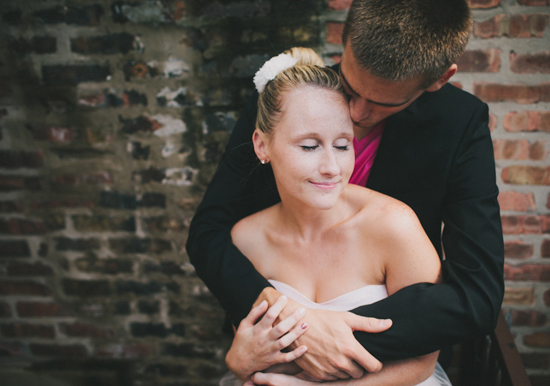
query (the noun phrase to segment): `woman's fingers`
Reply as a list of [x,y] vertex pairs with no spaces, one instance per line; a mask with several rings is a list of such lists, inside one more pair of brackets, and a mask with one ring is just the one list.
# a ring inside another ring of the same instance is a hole
[[[304,316],[306,312],[305,308],[301,307],[293,312],[292,314],[283,320],[273,328],[272,333],[272,339],[276,339],[288,333]],[[295,339],[294,338],[289,344]]]
[[291,331],[285,334],[277,341],[279,346],[278,349],[281,350],[287,347],[292,343],[299,337],[307,331],[308,327],[307,323],[303,322],[302,324],[298,322]]

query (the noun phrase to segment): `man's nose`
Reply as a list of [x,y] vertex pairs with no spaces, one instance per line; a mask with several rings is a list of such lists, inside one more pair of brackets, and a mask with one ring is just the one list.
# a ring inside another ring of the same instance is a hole
[[353,122],[359,122],[369,117],[371,110],[368,102],[361,98],[357,97],[351,98],[349,103],[350,105],[350,115]]

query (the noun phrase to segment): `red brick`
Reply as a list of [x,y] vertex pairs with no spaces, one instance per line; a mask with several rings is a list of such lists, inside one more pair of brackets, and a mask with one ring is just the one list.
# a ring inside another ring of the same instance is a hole
[[7,272],[8,276],[50,276],[54,275],[54,271],[52,267],[43,263],[39,261],[33,263],[29,263],[17,261],[10,261],[7,266]]
[[96,356],[99,358],[126,359],[142,358],[151,356],[153,353],[153,349],[149,346],[145,344],[139,343],[121,343],[117,344],[114,344],[99,348],[97,350]]
[[[498,119],[497,116],[490,111],[489,112],[489,120],[488,125],[491,132],[493,132],[496,128],[498,123]],[[460,87],[461,89],[463,88],[461,87]]]
[[44,296],[50,296],[51,292],[48,286],[40,283],[29,281],[0,281],[0,295],[6,295],[4,296],[15,295],[21,295]]
[[60,330],[66,335],[72,337],[78,337],[101,338],[111,338],[115,336],[113,329],[101,329],[89,324],[77,323],[70,324],[66,323],[62,323],[60,326]]
[[45,224],[43,222],[18,218],[14,218],[10,219],[0,219],[0,234],[23,235],[40,235],[46,233],[47,231]]
[[5,168],[11,169],[18,168],[40,168],[43,164],[43,153],[40,151],[30,151],[0,150],[0,167]]
[[519,14],[509,15],[501,14],[495,16],[491,19],[481,22],[474,22],[474,26],[473,35],[479,38],[489,38],[506,36],[512,38],[530,38],[535,37],[539,38],[543,37],[546,28],[549,22],[549,16],[542,14],[523,15]]
[[545,215],[537,216],[523,216],[525,215],[515,216],[509,215],[507,216],[501,216],[503,231],[504,234],[537,234],[548,233],[549,229],[550,216]]
[[550,132],[550,112],[538,111],[521,111],[517,112],[513,111],[506,114],[503,121],[503,128],[509,132],[524,132],[539,131]]
[[0,318],[8,318],[12,316],[12,313],[10,304],[6,302],[2,301],[0,301]]
[[505,263],[504,266],[504,276],[505,280],[518,281],[531,281],[550,282],[550,265],[534,264],[526,264],[518,266],[512,266]]
[[544,257],[550,257],[550,239],[546,239],[542,241],[541,250],[541,256]]
[[107,296],[111,294],[111,289],[107,280],[82,280],[66,278],[62,280],[62,284],[63,290],[66,295],[73,296],[85,297],[102,296]]
[[68,316],[67,312],[61,305],[54,303],[49,302],[23,301],[19,301],[16,305],[17,314],[21,317],[35,318],[48,317],[61,317]]
[[510,52],[510,66],[511,70],[515,73],[526,74],[539,73],[546,74],[550,73],[550,51],[545,51],[547,52],[543,52],[524,54],[518,54],[514,52]]
[[58,175],[53,177],[52,180],[53,183],[59,185],[70,185],[93,184],[112,184],[113,180],[112,175],[108,172],[98,172],[94,173],[85,174],[77,175]]
[[537,332],[532,334],[524,336],[523,340],[525,344],[532,347],[549,348],[550,348],[550,332]]
[[521,104],[530,104],[540,102],[550,102],[550,83],[541,83],[538,85],[512,84],[478,83],[474,83],[474,94],[478,97],[486,102],[515,102]]
[[501,175],[502,179],[505,183],[519,185],[550,185],[550,167],[519,166],[513,166],[504,168]]
[[21,202],[9,201],[0,201],[0,213],[19,213],[24,211],[24,204],[20,203]]
[[472,9],[484,9],[497,7],[502,1],[503,0],[468,0],[468,3]]
[[547,321],[546,315],[540,312],[536,311],[513,310],[511,314],[511,322],[512,326],[524,326],[537,327],[544,326]]
[[117,33],[101,36],[85,36],[73,38],[70,39],[71,47],[71,51],[77,53],[86,55],[95,54],[116,54],[120,53],[125,54],[129,52],[130,50],[135,49],[135,44],[136,36],[123,32],[121,33]]
[[171,12],[171,18],[173,21],[177,21],[185,18],[186,16],[186,5],[184,0],[176,0],[172,3]]
[[94,207],[94,202],[90,201],[84,201],[62,200],[53,200],[49,201],[34,201],[30,203],[30,208],[34,210],[45,209],[70,208],[90,208],[90,209]]
[[40,338],[51,339],[55,338],[55,331],[52,325],[39,324],[19,323],[11,323],[9,324],[2,324],[0,327],[1,332],[4,337],[14,338],[18,338],[35,337]]
[[55,65],[42,65],[41,71],[43,83],[49,85],[75,85],[84,82],[105,82],[111,75],[110,65],[108,63],[104,65],[92,64],[77,64]]
[[520,240],[513,241],[509,241],[505,242],[504,247],[504,252],[505,258],[510,259],[526,259],[532,256],[534,251],[534,246],[531,244],[526,244]]
[[37,191],[42,189],[42,180],[38,177],[32,177],[12,175],[0,175],[0,191],[11,191],[24,190]]
[[521,5],[530,6],[543,6],[550,5],[550,0],[519,0],[519,2]]
[[341,45],[342,43],[342,36],[344,24],[343,23],[333,22],[327,22],[326,27],[327,27],[326,42],[332,44],[336,44]]
[[334,10],[342,10],[349,9],[352,2],[352,0],[329,0],[328,5],[329,9]]
[[19,258],[23,258],[30,257],[30,249],[28,244],[26,240],[0,240],[0,258],[13,258],[11,257]]
[[132,259],[114,258],[104,258],[100,259],[93,255],[90,255],[76,260],[75,265],[78,270],[84,272],[95,272],[114,275],[122,273],[132,273],[134,261]]
[[457,61],[458,69],[459,72],[470,73],[496,73],[500,71],[501,63],[501,57],[502,51],[498,49],[489,49],[485,50],[466,50]]
[[512,211],[527,212],[534,211],[536,208],[534,199],[534,195],[531,193],[524,193],[512,191],[501,191],[499,194],[498,199],[501,211]]
[[30,350],[33,355],[44,357],[67,358],[84,358],[88,356],[87,350],[85,346],[78,344],[70,344],[66,345],[56,344],[45,344],[31,343],[29,346]]
[[527,377],[529,377],[530,385],[533,386],[548,386],[550,383],[550,375],[536,374],[531,374]]
[[41,127],[29,126],[29,128],[32,132],[36,140],[46,140],[52,143],[63,144],[67,144],[72,142],[75,137],[75,127],[53,126],[43,126]]
[[522,361],[526,369],[548,369],[550,366],[550,354],[544,353],[522,353],[521,356]]
[[22,357],[25,350],[25,349],[24,345],[20,342],[16,341],[0,341],[0,357]]
[[505,290],[503,302],[504,305],[533,305],[535,302],[534,287],[512,287],[506,286]]
[[39,24],[55,24],[64,23],[69,25],[86,26],[98,26],[101,18],[104,13],[103,7],[98,4],[80,6],[79,5],[57,6],[42,9],[32,12],[32,17],[33,21]]
[[543,140],[530,143],[526,140],[510,140],[494,139],[493,143],[495,159],[499,160],[503,159],[508,160],[543,160],[547,157],[548,153],[545,147],[546,141]]

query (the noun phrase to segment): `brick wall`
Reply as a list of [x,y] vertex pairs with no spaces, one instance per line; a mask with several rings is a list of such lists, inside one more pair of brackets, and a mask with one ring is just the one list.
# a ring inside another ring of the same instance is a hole
[[[252,89],[251,76],[267,58],[293,45],[311,46],[321,53],[327,64],[337,62],[342,51],[340,33],[350,1],[298,0],[213,1],[207,0],[118,1],[98,0],[3,0],[0,15],[0,300],[0,368],[23,368],[74,384],[196,385],[213,383],[225,371],[223,357],[230,340],[219,331],[224,318],[220,307],[194,273],[183,248],[191,217],[215,168],[235,120]],[[546,384],[550,378],[550,176],[547,141],[550,130],[550,4],[548,0],[471,0],[476,28],[453,82],[490,103],[506,248],[506,289],[505,308],[534,385]]]

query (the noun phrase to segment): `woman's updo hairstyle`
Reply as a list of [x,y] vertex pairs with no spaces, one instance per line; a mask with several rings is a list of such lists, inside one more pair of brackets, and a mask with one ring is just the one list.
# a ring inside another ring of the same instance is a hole
[[320,57],[312,49],[300,47],[295,47],[284,52],[297,60],[295,65],[280,72],[271,80],[266,84],[264,90],[260,93],[258,101],[258,110],[256,122],[256,127],[270,137],[274,127],[280,119],[282,98],[284,93],[298,87],[307,85],[336,91],[344,95],[342,84],[337,73],[324,65]]

